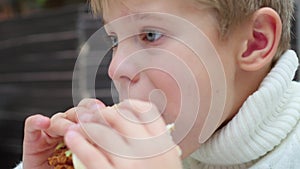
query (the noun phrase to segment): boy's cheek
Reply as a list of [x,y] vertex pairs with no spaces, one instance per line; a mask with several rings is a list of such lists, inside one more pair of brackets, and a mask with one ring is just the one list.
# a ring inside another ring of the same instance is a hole
[[[158,107],[158,109],[162,115],[166,123],[173,123],[176,119],[181,110],[182,99],[181,96],[183,91],[188,89],[188,87],[181,88],[180,84],[183,82],[179,82],[178,75],[172,75],[172,73],[159,70],[149,70],[148,72],[147,70],[147,75],[150,80],[153,84],[152,84],[155,88],[151,94],[150,98],[153,103]],[[190,101],[188,100],[184,100],[188,102]]]

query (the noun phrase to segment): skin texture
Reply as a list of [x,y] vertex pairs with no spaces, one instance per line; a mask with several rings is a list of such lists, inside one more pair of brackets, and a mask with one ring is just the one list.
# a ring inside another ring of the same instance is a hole
[[[135,137],[139,138],[152,137],[161,134],[165,129],[165,125],[174,121],[179,114],[180,96],[179,87],[168,73],[156,70],[147,70],[136,73],[137,65],[133,62],[123,62],[128,56],[139,49],[131,38],[120,42],[114,49],[114,54],[109,69],[109,75],[116,84],[121,101],[118,105],[118,110],[110,107],[105,108],[104,104],[97,100],[91,99],[85,99],[76,107],[71,109],[64,113],[57,114],[50,119],[39,115],[32,116],[27,119],[25,125],[24,149],[23,160],[25,169],[46,168],[46,160],[50,153],[52,148],[64,137],[66,144],[78,157],[87,168],[95,169],[101,166],[108,169],[151,168],[181,168],[180,159],[175,147],[167,152],[148,159],[135,160],[118,157],[104,150],[99,144],[109,145],[110,141],[102,138],[113,138],[119,146],[129,151],[133,151],[137,148],[126,137]],[[218,126],[225,125],[237,112],[246,98],[254,92],[271,67],[271,62],[278,46],[282,26],[279,16],[274,10],[267,8],[262,8],[254,13],[251,19],[238,26],[232,31],[227,39],[220,39],[218,31],[218,22],[213,11],[205,6],[180,0],[150,1],[141,0],[141,1],[126,0],[121,2],[116,1],[109,3],[110,10],[104,10],[104,18],[107,23],[124,16],[141,12],[162,12],[182,17],[192,23],[204,32],[214,46],[224,67],[227,87],[227,94],[224,112]],[[146,48],[155,47],[170,50],[177,55],[187,64],[195,76],[201,95],[201,107],[194,125],[183,141],[178,144],[183,151],[182,159],[186,157],[201,146],[198,141],[199,135],[209,108],[211,94],[208,75],[203,64],[195,59],[195,54],[177,41],[165,37],[151,43],[140,37],[139,42]],[[162,116],[160,116],[160,107],[155,103],[149,103],[149,95],[155,88],[163,91],[168,102]],[[122,117],[118,111],[125,112],[127,116],[132,118],[138,122],[143,122],[142,112],[147,112],[148,116],[158,116],[155,122],[143,125],[132,123]],[[107,34],[122,38],[120,27],[106,27]],[[91,130],[90,135],[94,135],[97,139],[91,139],[81,127]],[[140,21],[135,22],[142,22],[151,26],[155,21],[146,20]],[[78,118],[86,123],[80,127]],[[101,136],[96,136],[101,130]],[[172,141],[165,138],[165,142]],[[97,142],[97,145],[90,143]]]

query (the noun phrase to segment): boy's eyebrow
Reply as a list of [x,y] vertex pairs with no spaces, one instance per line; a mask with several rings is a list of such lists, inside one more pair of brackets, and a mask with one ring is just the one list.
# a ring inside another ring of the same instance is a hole
[[[160,20],[163,18],[159,17],[159,15],[155,13],[156,14],[150,13],[135,13],[137,14],[133,14],[131,15],[133,20],[148,20],[146,19],[150,20],[148,19],[155,20]],[[105,18],[102,18],[103,24],[105,25],[109,23]]]

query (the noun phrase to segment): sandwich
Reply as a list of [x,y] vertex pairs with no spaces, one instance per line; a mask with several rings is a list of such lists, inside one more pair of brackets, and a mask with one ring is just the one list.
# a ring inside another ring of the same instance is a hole
[[[76,156],[76,155],[71,152],[65,144],[66,143],[62,142],[61,143],[57,145],[54,151],[48,159],[48,164],[56,169],[87,169],[84,166]],[[171,133],[175,129],[174,127],[174,123],[173,123],[166,126],[167,131]],[[181,151],[179,147],[177,146],[180,155],[181,155]]]
[[55,149],[54,151],[48,159],[48,164],[56,169],[86,169],[76,156],[68,149],[64,142],[61,142],[63,143],[58,144]]

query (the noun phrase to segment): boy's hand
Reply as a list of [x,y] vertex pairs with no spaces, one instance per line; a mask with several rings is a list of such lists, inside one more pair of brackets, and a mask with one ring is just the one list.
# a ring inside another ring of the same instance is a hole
[[[58,113],[54,115],[51,119],[47,117],[40,115],[34,115],[27,118],[25,122],[24,134],[23,147],[23,169],[48,169],[52,168],[48,165],[48,158],[53,152],[57,144],[62,141],[65,134],[70,126],[75,124],[78,122],[76,116],[76,111],[86,112],[88,113],[90,111],[87,103],[92,103],[91,99],[85,99],[79,103],[78,107],[75,107],[70,109],[64,113]],[[97,105],[103,106],[105,105],[97,100]]]
[[35,115],[28,117],[25,122],[24,136],[23,147],[23,169],[50,169],[50,166],[48,164],[47,159],[53,151],[54,148],[58,142],[58,141],[62,139],[58,137],[52,137],[48,135],[45,131],[50,127],[50,122],[51,120],[47,117],[40,115]]
[[[116,106],[105,108],[100,111],[95,111],[88,115],[81,113],[77,113],[78,117],[82,123],[72,126],[65,136],[65,142],[71,150],[88,169],[97,169],[101,168],[110,169],[129,169],[136,168],[151,169],[155,168],[168,169],[181,169],[181,162],[178,150],[174,144],[168,133],[166,133],[166,126],[160,114],[153,104],[132,100],[128,100],[121,103]],[[150,139],[157,136],[162,136],[161,139],[157,139],[158,143]],[[138,139],[149,141],[136,142]],[[146,158],[147,154],[151,156],[151,158]]]

